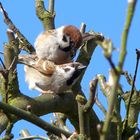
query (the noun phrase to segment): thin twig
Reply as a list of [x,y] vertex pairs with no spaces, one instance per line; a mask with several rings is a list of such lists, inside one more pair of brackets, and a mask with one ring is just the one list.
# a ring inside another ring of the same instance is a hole
[[6,67],[1,58],[0,57],[0,61],[3,67],[0,73],[2,74],[5,80],[4,84],[5,86],[5,103],[8,103],[8,78],[9,72],[6,68]]
[[81,95],[77,95],[76,98],[78,105],[78,109],[79,123],[80,135],[85,139],[91,140],[89,139],[91,139],[90,126],[89,128],[90,124],[89,121],[90,123],[89,116],[89,112],[85,112],[84,109],[84,108],[86,101],[85,97]]
[[6,133],[4,134],[9,135],[10,135],[13,127],[13,123],[9,121],[8,125],[6,129]]
[[48,11],[52,14],[54,14],[54,7],[55,3],[54,5],[55,0],[49,0]]
[[15,63],[17,59],[16,55],[13,60],[12,61],[12,62],[9,67],[8,70],[9,71],[12,69],[15,64]]
[[13,139],[14,135],[11,133],[13,126],[13,124],[10,120],[7,125],[5,135],[1,140],[9,140]]
[[130,139],[127,140],[140,140],[140,132],[139,132],[135,134],[128,138]]
[[0,53],[2,56],[4,54],[1,50]]
[[99,100],[97,95],[96,98],[95,102],[100,109],[104,114],[105,116],[107,111],[106,110],[100,101]]
[[0,59],[1,64],[2,62],[3,70],[1,72],[5,80],[5,103],[8,103],[8,79],[9,73],[13,67],[13,65],[14,65],[16,61],[16,57],[14,57],[14,58],[8,69],[6,69],[6,67],[1,58]]
[[[137,58],[135,70],[133,81],[131,90],[130,95],[128,101],[128,103],[126,111],[126,115],[124,125],[125,123],[124,130],[125,130],[128,124],[126,123],[128,123],[129,111],[132,97],[134,92],[135,84],[137,73],[139,63],[140,55],[139,56],[140,51],[136,50]],[[139,52],[139,53],[138,54],[138,52]]]
[[110,131],[110,127],[111,117],[113,112],[114,104],[115,106],[114,102],[116,101],[117,94],[116,96],[116,90],[118,86],[117,87],[120,77],[120,72],[122,71],[124,62],[125,60],[126,53],[127,41],[128,35],[132,20],[135,9],[136,4],[137,0],[135,0],[128,3],[127,15],[125,24],[122,36],[121,49],[119,58],[118,67],[118,75],[115,75],[114,78],[114,84],[111,91],[110,104],[108,107],[108,110],[106,116],[106,120],[103,126],[102,132],[103,132],[100,138],[100,140],[106,140]]
[[61,113],[53,113],[53,115],[55,119],[53,121],[52,119],[52,124],[56,126],[57,127],[61,128],[67,131],[70,131],[66,125],[67,116],[65,114]]
[[81,33],[85,33],[86,28],[86,24],[82,22],[81,24],[80,31]]
[[115,66],[115,65],[112,60],[111,57],[109,57],[106,59],[110,62],[109,63],[117,76],[118,72]]
[[128,1],[127,15],[123,31],[121,41],[121,48],[120,53],[118,66],[121,68],[123,67],[124,62],[126,54],[127,40],[129,32],[129,30],[131,26],[132,21],[135,9],[137,2],[137,0],[131,0],[133,1]]
[[50,140],[48,138],[41,136],[37,135],[35,136],[28,136],[21,138],[15,139],[18,140],[30,140],[37,139],[40,140],[38,139],[43,140]]
[[127,71],[125,71],[121,74],[124,75],[128,83],[128,84],[132,86],[133,80],[131,75],[129,75]]
[[84,108],[85,113],[86,112],[90,111],[95,101],[95,95],[97,87],[98,79],[96,78],[90,82],[90,95],[89,99],[86,104],[85,103],[83,110]]
[[4,69],[6,69],[5,63],[4,65],[2,58],[1,60],[1,58],[0,56],[0,61]]
[[76,98],[78,105],[78,110],[79,122],[80,134],[82,135],[86,135],[85,124],[85,112],[83,111],[83,107],[86,101],[85,98],[81,95],[77,95]]
[[24,137],[31,136],[28,130],[26,129],[24,129],[20,131],[19,135],[22,137]]

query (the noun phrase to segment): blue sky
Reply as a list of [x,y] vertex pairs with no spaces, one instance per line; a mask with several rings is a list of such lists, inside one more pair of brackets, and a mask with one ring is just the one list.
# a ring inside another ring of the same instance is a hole
[[[72,24],[78,27],[83,22],[87,24],[86,32],[92,29],[96,32],[102,32],[106,38],[111,38],[113,42],[115,47],[120,48],[122,29],[123,29],[126,13],[127,4],[127,0],[120,1],[116,0],[114,1],[110,0],[106,1],[100,0],[88,0],[84,1],[78,0],[56,0],[55,5],[56,16],[55,21],[55,26],[58,27],[64,25]],[[13,0],[0,0],[14,23],[32,44],[34,44],[35,39],[38,34],[43,31],[43,26],[39,20],[36,16],[35,9],[35,4],[34,0],[19,0],[21,1]],[[127,54],[125,62],[124,69],[129,71],[133,76],[134,72],[134,69],[136,61],[135,49],[137,48],[140,49],[139,40],[139,36],[140,32],[139,28],[140,22],[139,18],[140,16],[140,3],[138,0],[134,18],[130,31],[129,37],[128,41]],[[89,86],[89,82],[95,75],[100,73],[108,76],[108,71],[110,67],[107,61],[104,57],[101,48],[97,47],[94,53],[90,64],[84,78],[82,82],[83,90],[88,98]],[[15,124],[15,128],[13,130],[14,135],[15,133],[15,138],[17,138],[20,130],[26,126],[33,135],[38,134],[45,135],[45,132],[40,129],[29,123],[24,123],[26,122],[22,121]],[[38,91],[28,91],[28,85],[24,82],[24,78],[23,65],[18,67],[19,76],[20,88],[22,92],[27,94],[32,97],[38,96]],[[3,21],[2,15],[0,13],[0,50],[3,50],[2,46],[3,42],[7,42],[6,32],[7,27]],[[121,82],[123,86],[124,91],[128,90],[132,87],[129,86],[124,78],[121,78]],[[98,116],[102,119],[105,119],[101,111],[95,105],[94,108],[96,111]],[[113,54],[113,60],[115,64],[117,64],[119,51],[115,51]],[[137,89],[140,89],[140,83],[139,79],[140,75],[140,68],[139,68],[137,77],[136,84]],[[102,102],[106,107],[106,101],[103,96],[99,94]],[[45,2],[46,8],[48,5],[48,0],[46,0]],[[49,122],[49,117],[43,117]],[[122,112],[123,117],[125,112],[123,108]]]

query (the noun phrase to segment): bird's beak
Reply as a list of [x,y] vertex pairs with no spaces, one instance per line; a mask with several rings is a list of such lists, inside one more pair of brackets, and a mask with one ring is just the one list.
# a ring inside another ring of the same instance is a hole
[[79,66],[78,69],[79,70],[83,70],[88,66],[81,65],[83,66]]

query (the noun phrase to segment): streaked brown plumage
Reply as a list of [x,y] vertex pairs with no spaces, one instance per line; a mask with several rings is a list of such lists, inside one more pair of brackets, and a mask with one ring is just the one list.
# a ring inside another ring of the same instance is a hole
[[70,26],[62,26],[54,30],[52,30],[46,31],[42,33],[36,38],[35,45],[36,53],[39,58],[39,59],[43,59],[52,61],[57,64],[63,64],[71,61],[73,57],[74,56],[75,56],[77,49],[81,46],[82,42],[82,36],[79,30],[79,29],[72,25],[68,25]]
[[72,85],[77,79],[82,71],[85,67],[81,63],[77,62],[72,62],[64,64],[58,65],[55,64],[51,61],[41,59],[40,63],[38,63],[38,59],[35,57],[32,58],[32,55],[28,55],[24,56],[25,55],[20,55],[18,60],[20,64],[21,63],[25,64],[25,80],[29,85],[29,89],[35,89],[42,93],[53,93],[57,94],[61,93]]

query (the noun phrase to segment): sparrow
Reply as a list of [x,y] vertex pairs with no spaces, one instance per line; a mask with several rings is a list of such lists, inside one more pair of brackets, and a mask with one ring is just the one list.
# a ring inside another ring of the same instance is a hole
[[19,63],[25,64],[24,71],[25,69],[25,80],[29,85],[29,89],[33,89],[37,90],[43,94],[44,93],[52,93],[57,94],[61,93],[69,88],[76,82],[82,71],[82,70],[86,68],[87,67],[78,62],[72,62],[58,65],[51,61],[41,59],[39,64],[38,62],[38,58],[36,57],[33,58],[33,57],[29,55],[25,57],[21,56],[18,59]]
[[69,26],[62,26],[56,29],[46,31],[40,34],[36,39],[34,44],[36,53],[39,59],[43,59],[52,61],[56,64],[62,64],[66,63],[71,62],[71,61],[75,55],[77,50],[82,44],[83,39],[80,30],[76,27],[72,25],[67,25]]

